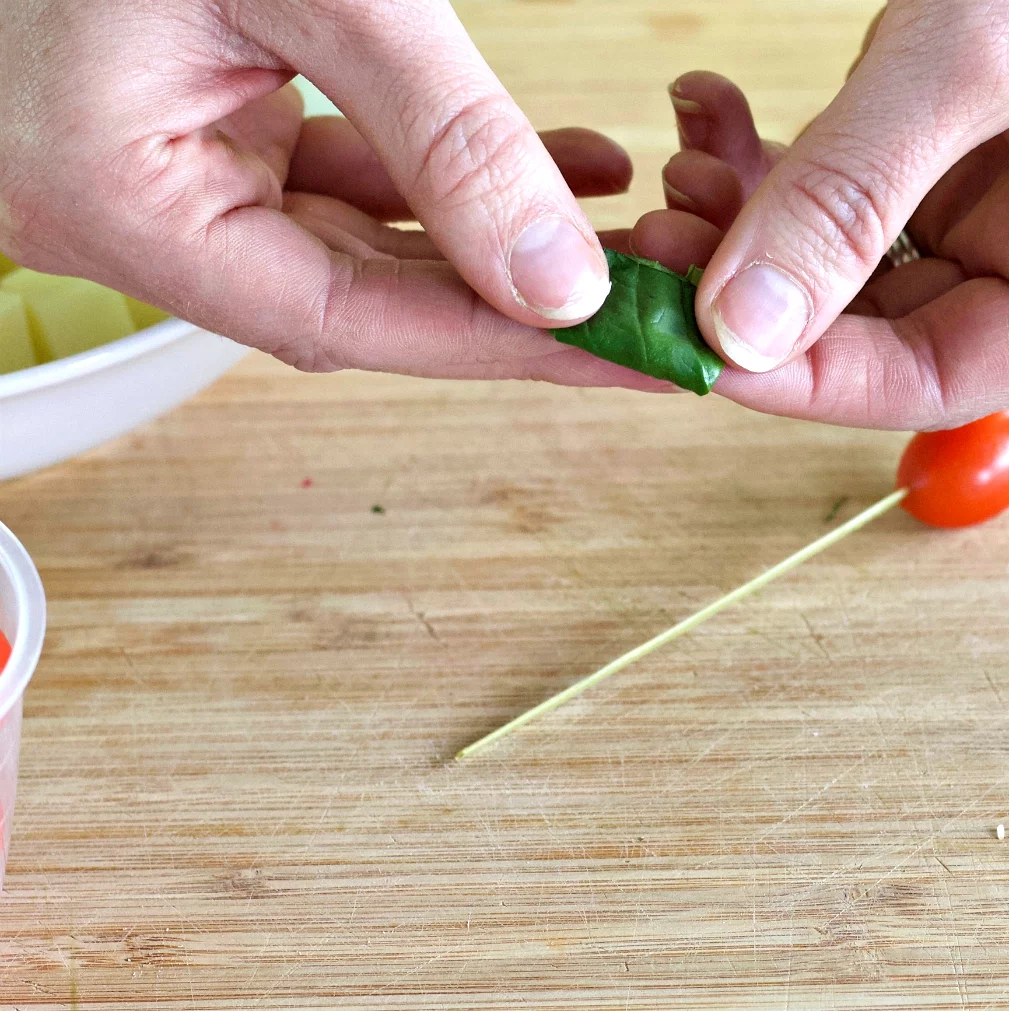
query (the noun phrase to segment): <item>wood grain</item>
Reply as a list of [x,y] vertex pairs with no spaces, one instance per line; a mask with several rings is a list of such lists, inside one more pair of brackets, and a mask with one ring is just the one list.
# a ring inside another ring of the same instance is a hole
[[[0,1007],[7,1009],[360,1009],[394,1011],[1004,1007],[1009,996],[1009,849],[993,837],[1007,810],[1009,522],[961,533],[932,534],[898,513],[469,765],[446,761],[460,747],[823,532],[835,502],[843,519],[889,490],[903,438],[756,417],[724,402],[511,384],[440,383],[353,374],[306,378],[259,357],[171,416],[75,463],[0,487],[0,515],[25,541],[42,569],[52,605],[48,649],[27,700],[21,786],[5,897],[0,902]],[[663,84],[695,65],[729,70],[750,89],[766,132],[785,138],[831,97],[873,8],[860,0],[721,4],[485,1],[457,4],[480,45],[539,126],[579,122],[606,130],[631,147],[643,171],[631,196],[592,207],[600,225],[625,223],[658,201],[658,169],[674,141]]]

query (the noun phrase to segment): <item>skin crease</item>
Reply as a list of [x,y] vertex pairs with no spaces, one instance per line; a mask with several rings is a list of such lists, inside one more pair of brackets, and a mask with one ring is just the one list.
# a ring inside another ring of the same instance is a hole
[[[764,412],[861,427],[928,430],[956,427],[1009,405],[1009,158],[1006,9],[1004,5],[893,1],[871,26],[845,92],[790,148],[759,140],[744,95],[726,79],[707,73],[688,73],[671,87],[683,148],[663,170],[668,210],[645,215],[630,238],[635,252],[681,270],[692,260],[709,264],[698,297],[698,319],[707,339],[718,348],[710,306],[736,264],[764,259],[777,264],[806,285],[819,312],[786,364],[763,375],[728,367],[714,390],[744,405]],[[908,230],[925,259],[893,270],[881,258],[908,218]],[[880,188],[869,169],[874,142],[895,134],[888,156],[874,156],[879,165],[890,165],[886,188]],[[817,186],[796,187],[811,163],[818,165]],[[920,130],[917,102],[935,119],[933,132]],[[898,129],[899,116],[907,121],[906,137]]]
[[[600,266],[600,302],[606,289],[602,249],[574,197],[623,193],[631,180],[631,164],[621,148],[589,130],[554,131],[539,138],[471,45],[447,0],[88,0],[6,0],[0,24],[0,249],[31,269],[89,277],[311,371],[358,368],[443,377],[520,378],[665,392],[673,387],[559,344],[542,328],[557,324],[517,302],[509,271],[509,251],[525,227],[540,219],[569,221]],[[302,120],[301,100],[288,80],[303,71],[336,101],[351,120]],[[388,222],[417,218],[426,225],[427,235],[390,228]]]

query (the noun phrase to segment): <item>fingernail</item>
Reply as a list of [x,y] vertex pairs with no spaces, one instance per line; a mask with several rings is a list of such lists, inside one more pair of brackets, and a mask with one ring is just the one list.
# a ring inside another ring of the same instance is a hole
[[695,213],[699,212],[699,205],[690,197],[671,186],[664,178],[663,180],[663,187],[668,206],[673,207],[673,206],[680,207]]
[[560,321],[577,319],[595,314],[611,290],[606,263],[574,224],[563,218],[552,217],[540,220],[529,226],[517,239],[511,253],[510,272],[513,289],[519,302],[547,319]]
[[669,94],[676,116],[681,148],[702,148],[707,140],[710,126],[704,107],[698,102],[681,97],[675,91],[675,85],[670,85]]
[[730,280],[716,298],[712,306],[713,325],[725,354],[741,368],[758,373],[771,371],[791,355],[802,336],[812,316],[812,308],[804,292],[791,278],[776,268],[766,264],[757,264],[747,268]]
[[672,91],[670,91],[670,96],[675,112],[687,115],[704,115],[704,107],[698,102],[680,97]]

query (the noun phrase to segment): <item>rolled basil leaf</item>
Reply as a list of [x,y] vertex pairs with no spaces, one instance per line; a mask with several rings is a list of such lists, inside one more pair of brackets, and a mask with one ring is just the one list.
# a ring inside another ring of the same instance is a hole
[[687,279],[655,262],[606,250],[612,284],[611,293],[599,311],[587,321],[574,327],[550,331],[560,342],[582,348],[599,357],[674,384],[702,396],[709,393],[724,367],[721,358],[706,345],[697,325],[694,310],[694,299],[702,271],[692,266]]

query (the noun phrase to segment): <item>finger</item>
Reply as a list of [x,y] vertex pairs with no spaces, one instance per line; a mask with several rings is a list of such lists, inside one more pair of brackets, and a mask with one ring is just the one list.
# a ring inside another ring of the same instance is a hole
[[492,305],[516,320],[539,326],[574,323],[595,313],[609,291],[608,268],[595,234],[541,140],[472,44],[448,0],[420,0],[407,4],[348,3],[334,18],[331,0],[288,0],[282,4],[255,0],[239,9],[246,13],[241,29],[267,33],[278,54],[318,85],[358,128],[380,158],[391,179],[432,238],[468,283]]
[[329,237],[352,248],[359,257],[335,253],[282,211],[278,180],[262,161],[238,149],[232,140],[209,129],[203,134],[164,143],[170,153],[144,152],[160,168],[144,194],[159,210],[156,229],[144,233],[147,242],[123,251],[118,265],[124,291],[160,306],[212,332],[226,334],[303,369],[319,371],[346,368],[398,372],[430,377],[533,378],[577,385],[622,386],[661,393],[673,386],[599,360],[585,352],[561,344],[545,331],[509,320],[479,298],[447,263],[396,259],[373,251],[349,232]]
[[372,217],[384,221],[405,221],[414,219],[413,213],[393,183],[374,150],[349,121],[338,117],[316,117],[305,121],[292,160],[288,185],[291,190],[322,194],[352,205]]
[[[349,121],[336,117],[319,117],[305,121],[292,163],[289,184],[291,189],[328,195],[352,205],[381,221],[412,221],[415,216],[371,147]],[[633,174],[630,160],[620,146],[593,131],[578,129],[562,129],[541,133],[541,139],[574,193],[578,197],[604,196],[625,192]]]
[[630,229],[618,229],[620,230],[602,231],[597,233],[600,242],[604,249],[610,249],[628,255],[632,254],[630,243]]
[[[402,230],[381,224],[357,209],[332,198],[316,194],[287,192],[284,198],[284,212],[333,250],[362,259],[389,258],[431,260],[444,260],[442,254],[423,232]],[[598,237],[603,247],[630,254],[630,229],[599,232]]]
[[310,193],[287,192],[284,199],[284,212],[325,243],[330,249],[361,258],[390,257],[401,259],[440,260],[444,258],[424,232],[402,230],[380,223],[356,208],[327,196]]
[[883,273],[869,282],[847,308],[847,312],[855,315],[876,316],[891,319],[903,318],[950,291],[967,279],[962,267],[952,261],[936,258],[926,258],[914,261]]
[[670,86],[669,93],[675,111],[682,149],[705,152],[726,163],[735,171],[743,186],[744,195],[747,199],[757,188],[782,150],[779,145],[765,145],[758,134],[749,105],[743,93],[734,83],[718,74],[704,71],[697,71],[683,75]]
[[303,98],[295,87],[289,84],[279,90],[249,103],[216,124],[220,130],[235,141],[238,145],[261,159],[277,177],[282,186],[287,178],[292,154],[297,145],[302,123]]
[[[1009,172],[1005,172],[993,180],[980,198],[975,195],[974,203],[959,221],[952,217],[957,208],[951,207],[947,213],[948,231],[937,243],[942,254],[956,259],[971,276],[993,275],[1009,277],[1009,179]],[[973,181],[975,187],[979,181],[976,177]]]
[[574,195],[581,198],[609,196],[626,193],[633,178],[633,167],[630,157],[620,145],[595,131],[582,128],[562,128],[539,133],[540,138]]
[[[947,246],[946,240],[954,234],[984,197],[999,186],[1001,177],[1006,168],[1009,146],[1005,135],[1001,134],[973,150],[955,164],[932,188],[916,209],[907,225],[920,251],[955,258],[962,247]],[[954,238],[969,238],[966,227]],[[978,223],[976,219],[970,225]]]
[[[423,232],[399,229],[382,224],[357,209],[332,198],[312,193],[299,193],[287,192],[284,199],[284,211],[334,251],[345,252],[358,258],[391,257],[402,259],[443,260],[442,254]],[[630,254],[630,229],[599,232],[598,237],[603,247]]]
[[335,213],[331,205],[339,203],[329,198],[311,194],[285,193],[283,210],[288,217],[325,244],[332,252],[345,254],[352,258],[361,260],[376,259],[395,259],[392,255],[377,249],[364,236],[371,228],[354,228],[359,224],[358,217],[367,218],[362,213],[345,206],[347,213]]
[[[992,130],[991,122],[980,124],[966,91],[976,92],[976,83],[965,89],[957,63],[976,73],[974,53],[968,59],[947,26],[924,23],[906,26],[885,16],[872,48],[836,100],[777,165],[741,213],[704,275],[697,302],[698,321],[705,335],[726,359],[752,372],[772,370],[814,343],[862,288],[923,197],[947,169],[981,139],[977,131]],[[907,32],[933,32],[943,30],[942,62],[924,67],[907,39]]]
[[675,154],[663,170],[663,183],[667,206],[671,209],[686,211],[704,219],[723,231],[728,229],[743,206],[743,188],[737,172],[727,163],[702,151],[687,150]]
[[[770,374],[751,374],[735,367],[726,368],[714,389],[740,404],[763,412],[854,427],[917,431],[955,427],[1005,407],[1009,376],[1009,283],[1000,279],[979,279],[963,283],[897,321],[843,315],[808,352]],[[900,267],[890,277],[909,268]]]
[[702,265],[708,262],[724,236],[724,232],[700,217],[678,210],[660,210],[645,214],[637,223],[630,236],[630,245],[633,253],[643,258],[657,261],[684,276],[691,265]]
[[[511,321],[480,300],[446,263],[398,260],[382,257],[359,260],[330,252],[285,216],[269,209],[245,207],[219,222],[201,256],[189,258],[194,267],[186,316],[206,329],[233,334],[298,368],[311,371],[354,369],[400,373],[432,378],[535,379],[568,385],[617,386],[650,392],[675,392],[669,384],[596,359],[588,353],[559,344],[546,332]],[[278,262],[301,264],[296,275],[267,283]],[[214,274],[215,282],[201,280]]]
[[481,379],[487,380],[520,379],[547,382],[562,386],[629,389],[637,392],[669,394],[683,394],[683,390],[668,382],[656,379],[600,359],[580,349],[559,345],[561,350],[550,349],[539,355],[529,356],[519,363],[500,357],[496,360],[481,363],[479,370],[475,370],[472,362],[439,367],[438,378]]

